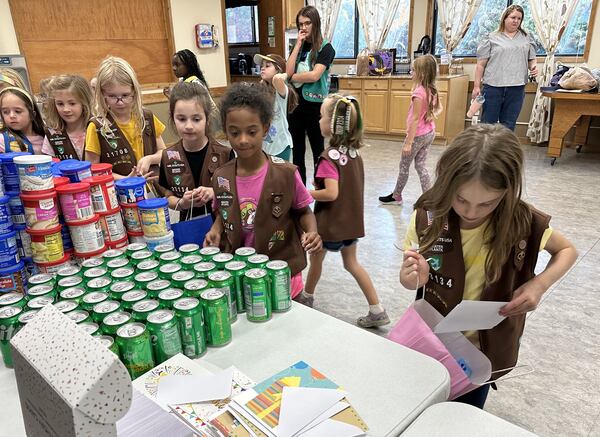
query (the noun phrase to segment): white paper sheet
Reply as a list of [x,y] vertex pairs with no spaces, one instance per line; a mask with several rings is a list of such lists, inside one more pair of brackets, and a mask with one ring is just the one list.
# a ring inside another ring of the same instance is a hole
[[305,432],[298,435],[302,437],[357,437],[366,435],[361,429],[353,425],[331,419],[327,419],[318,425]]
[[167,375],[161,378],[158,385],[157,402],[163,404],[176,404],[193,403],[228,398],[231,394],[231,387],[233,375],[233,368],[229,367],[223,371],[212,375],[203,376],[185,375]]
[[459,304],[432,330],[436,333],[442,333],[491,329],[500,323],[505,317],[498,314],[499,309],[508,303],[506,302],[484,301],[464,300]]

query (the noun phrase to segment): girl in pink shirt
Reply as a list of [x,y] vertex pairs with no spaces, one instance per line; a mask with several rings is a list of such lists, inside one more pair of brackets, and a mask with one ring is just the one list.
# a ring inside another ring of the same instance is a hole
[[425,55],[416,59],[413,63],[413,87],[407,121],[407,134],[403,147],[396,186],[392,194],[379,197],[380,202],[385,204],[400,205],[402,201],[402,192],[408,179],[410,163],[414,160],[416,170],[419,176],[423,192],[427,191],[431,185],[429,174],[425,166],[428,150],[435,137],[435,127],[434,118],[438,116],[442,109],[438,96],[438,92],[435,84],[437,65],[435,58],[431,55]]

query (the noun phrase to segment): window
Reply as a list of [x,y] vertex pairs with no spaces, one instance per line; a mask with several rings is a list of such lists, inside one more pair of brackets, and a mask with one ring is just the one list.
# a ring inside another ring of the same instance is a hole
[[[537,54],[543,57],[546,53],[541,44],[534,25],[529,0],[482,0],[481,4],[474,17],[471,25],[465,36],[453,53],[454,57],[475,57],[477,46],[482,36],[497,29],[502,12],[510,4],[519,4],[524,8],[525,16],[522,26],[533,38],[537,43]],[[557,55],[568,56],[582,56],[584,53],[593,0],[579,0],[574,12],[557,48]],[[444,46],[440,31],[439,21],[437,19],[437,3],[434,9],[434,25],[436,29],[434,40],[435,54],[439,55]]]
[[227,38],[229,44],[257,44],[259,40],[257,13],[257,6],[239,6],[241,7],[227,8],[226,11]]
[[[355,58],[362,49],[366,47],[364,32],[361,25],[355,0],[342,0],[332,42],[332,44],[336,51],[336,58],[343,58],[350,59]],[[396,15],[384,44],[384,48],[397,48],[396,57],[406,57],[408,52],[408,38],[411,0],[401,0]]]

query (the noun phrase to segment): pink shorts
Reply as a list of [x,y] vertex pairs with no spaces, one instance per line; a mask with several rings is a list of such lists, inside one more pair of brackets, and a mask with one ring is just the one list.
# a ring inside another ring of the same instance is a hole
[[291,295],[292,299],[294,298],[302,292],[304,286],[302,278],[302,273],[300,272],[295,275],[291,277]]

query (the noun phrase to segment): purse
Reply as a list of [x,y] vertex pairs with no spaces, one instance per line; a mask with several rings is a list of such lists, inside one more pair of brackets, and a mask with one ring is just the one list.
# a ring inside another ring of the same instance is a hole
[[585,66],[580,65],[572,68],[564,74],[558,83],[561,87],[565,89],[589,91],[598,87],[598,83],[589,68]]
[[206,203],[204,206],[205,214],[193,218],[193,198],[185,220],[172,225],[171,227],[174,234],[174,244],[176,249],[185,244],[195,243],[202,247],[207,232],[209,231],[213,224],[213,220],[212,215],[208,213]]

